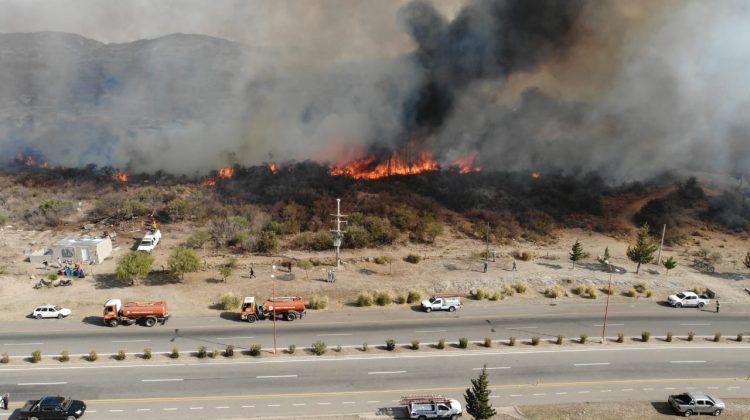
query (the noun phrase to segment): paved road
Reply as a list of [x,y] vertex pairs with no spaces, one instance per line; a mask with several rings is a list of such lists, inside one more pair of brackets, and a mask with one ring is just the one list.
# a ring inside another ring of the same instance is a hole
[[384,413],[396,410],[398,397],[411,393],[439,393],[458,398],[483,366],[487,365],[493,390],[493,404],[497,406],[593,401],[632,400],[664,401],[667,395],[686,389],[700,389],[714,392],[725,398],[745,398],[750,390],[750,354],[747,344],[724,343],[720,345],[661,346],[645,345],[585,347],[504,348],[488,351],[401,352],[391,355],[371,355],[249,359],[244,356],[233,360],[203,361],[187,358],[175,362],[153,361],[35,366],[13,364],[0,368],[0,389],[10,392],[14,400],[13,409],[18,408],[21,400],[45,394],[64,394],[87,400],[91,411],[87,419],[145,419],[170,417],[201,418],[262,417],[305,414]]
[[[303,319],[292,322],[278,321],[278,346],[283,349],[292,344],[303,348],[318,340],[323,340],[330,346],[361,346],[365,341],[371,345],[382,345],[386,339],[394,339],[400,343],[409,343],[415,339],[427,344],[443,337],[450,342],[465,337],[473,341],[480,341],[487,337],[502,341],[512,336],[519,338],[564,336],[573,338],[585,333],[592,338],[601,336],[605,303],[556,305],[522,305],[490,302],[468,306],[456,313],[436,312],[428,314],[405,307],[397,310],[359,309],[320,312],[312,311]],[[94,316],[57,320],[26,320],[4,324],[0,344],[0,351],[17,357],[28,356],[32,350],[40,349],[44,355],[56,355],[66,349],[72,354],[86,353],[93,349],[102,354],[113,353],[121,349],[136,353],[147,347],[155,351],[171,351],[174,346],[183,351],[194,351],[200,346],[221,349],[230,344],[242,350],[256,343],[266,348],[273,348],[273,322],[267,321],[250,324],[238,321],[236,313],[228,312],[215,317],[191,318],[174,317],[167,325],[149,328],[138,325],[114,328],[101,326],[101,318]],[[638,336],[643,331],[649,331],[655,336],[671,332],[678,336],[694,332],[698,335],[712,335],[719,331],[726,337],[750,332],[747,321],[750,311],[748,305],[725,305],[720,315],[708,310],[670,308],[652,303],[612,303],[609,308],[607,336],[614,337],[620,332],[630,336]]]

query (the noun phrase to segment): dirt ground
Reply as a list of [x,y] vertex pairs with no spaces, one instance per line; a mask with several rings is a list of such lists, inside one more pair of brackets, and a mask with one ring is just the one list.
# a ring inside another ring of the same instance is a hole
[[[136,223],[119,227],[112,257],[100,265],[87,266],[89,275],[72,286],[31,289],[38,279],[52,272],[26,261],[26,252],[46,246],[66,236],[83,234],[82,230],[56,231],[34,231],[5,226],[0,231],[0,292],[4,302],[0,319],[16,319],[27,314],[39,303],[51,303],[69,307],[79,316],[98,315],[106,299],[140,300],[167,299],[172,315],[219,315],[215,305],[222,294],[232,292],[240,296],[257,296],[262,299],[271,295],[274,282],[277,295],[328,296],[331,302],[329,310],[351,305],[360,291],[390,290],[397,294],[404,294],[410,289],[420,289],[425,295],[437,292],[468,292],[477,288],[496,291],[522,281],[528,285],[528,292],[504,298],[511,301],[549,303],[552,299],[542,296],[545,288],[559,286],[568,294],[555,300],[559,302],[591,302],[588,298],[575,295],[570,290],[578,284],[595,286],[598,290],[606,290],[610,273],[595,260],[609,246],[613,268],[612,283],[615,301],[642,300],[664,300],[668,294],[696,287],[709,288],[717,293],[723,303],[747,302],[750,297],[743,289],[750,288],[750,273],[741,262],[749,247],[744,239],[724,233],[702,230],[690,236],[689,245],[664,248],[662,257],[674,256],[679,265],[667,274],[663,267],[652,264],[642,266],[639,275],[625,255],[628,242],[588,231],[574,229],[561,231],[553,245],[518,242],[507,245],[489,244],[498,256],[485,274],[479,254],[487,247],[484,242],[464,238],[449,231],[440,236],[434,245],[413,244],[403,241],[391,247],[359,250],[342,249],[343,266],[338,269],[336,283],[326,283],[326,273],[332,265],[320,265],[306,272],[295,267],[291,273],[279,268],[272,272],[272,266],[286,259],[297,260],[315,258],[330,264],[334,261],[334,252],[305,252],[291,251],[272,256],[233,255],[210,249],[197,251],[205,263],[200,272],[186,274],[183,280],[176,280],[165,271],[169,254],[191,234],[203,227],[186,224],[162,226],[163,239],[154,252],[156,260],[153,274],[134,287],[123,284],[112,276],[118,258],[133,248],[144,232]],[[690,267],[694,253],[703,248],[720,253],[722,258],[713,274],[701,273]],[[573,266],[567,256],[575,239],[580,240],[589,257]],[[226,282],[221,282],[217,268],[231,257],[237,257],[239,266]],[[654,293],[650,298],[643,294],[633,298],[623,296],[622,292],[638,284],[644,285]],[[517,261],[518,271],[512,271],[512,251],[526,251],[534,255],[531,261]],[[391,267],[374,263],[374,256],[391,255],[397,258]],[[409,254],[419,254],[423,259],[417,265],[402,260]],[[249,268],[254,267],[256,278],[249,278]],[[95,228],[90,233],[101,234],[104,228]],[[604,299],[606,295],[600,292],[596,299]]]

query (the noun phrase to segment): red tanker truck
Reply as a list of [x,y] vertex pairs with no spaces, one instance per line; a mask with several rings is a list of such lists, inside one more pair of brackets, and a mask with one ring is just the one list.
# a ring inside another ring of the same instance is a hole
[[110,299],[104,304],[103,319],[104,324],[114,328],[120,324],[127,325],[132,325],[140,320],[145,326],[152,327],[158,322],[165,324],[169,317],[167,310],[167,304],[165,301],[147,302],[127,302],[123,305],[120,299]]
[[243,301],[240,317],[241,319],[251,323],[257,320],[271,319],[275,316],[290,321],[303,317],[306,313],[304,300],[300,297],[278,297],[267,299],[263,305],[256,305],[255,297],[245,297]]

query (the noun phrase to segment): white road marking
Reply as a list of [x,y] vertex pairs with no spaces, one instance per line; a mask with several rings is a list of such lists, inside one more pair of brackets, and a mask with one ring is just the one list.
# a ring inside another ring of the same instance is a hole
[[710,389],[717,390],[720,388],[718,387],[714,386],[712,387],[707,387],[707,389]]
[[184,381],[184,379],[180,378],[166,378],[162,379],[146,379],[140,380],[143,382],[169,382]]
[[671,387],[665,387],[662,389],[667,390],[674,390],[677,388]]
[[685,326],[709,326],[712,324],[708,323],[684,323],[678,325]]
[[600,390],[600,393],[608,393],[612,391],[608,389],[607,389],[605,390]]
[[554,394],[559,395],[566,395],[569,393],[567,392],[557,392]]
[[670,361],[670,363],[706,363],[706,361],[704,360],[679,360],[675,361]]
[[280,407],[280,404],[269,404],[266,406],[271,407]]
[[731,387],[727,387],[727,390],[737,389],[741,388],[738,386],[729,386]]
[[[626,324],[620,323],[609,323],[606,325],[611,326],[623,326]],[[605,325],[603,324],[594,324],[595,327],[602,327]]]
[[251,339],[255,337],[253,336],[241,336],[237,337],[215,337],[216,340],[223,340],[240,339]]
[[109,412],[124,412],[124,410],[120,409],[110,409]]
[[163,411],[176,411],[177,409],[178,408],[173,408],[169,407],[171,408],[163,408]]
[[204,409],[204,407],[190,407],[189,410],[200,410]]
[[342,404],[355,404],[355,402],[353,401],[344,401],[346,402],[342,402]]
[[441,332],[445,332],[449,331],[445,329],[441,329],[439,330],[416,330],[413,332],[418,333],[431,333]]
[[547,394],[545,393],[535,393],[531,395],[535,396],[543,396]]
[[[507,366],[504,366],[500,367],[487,367],[486,370],[496,370],[505,369],[509,369],[512,367]],[[483,368],[474,368],[471,370],[476,370],[474,371],[485,369]]]
[[331,405],[331,403],[329,402],[318,402],[317,405]]
[[214,408],[219,409],[227,409],[230,407],[228,406],[217,406]]
[[294,403],[291,405],[296,406],[306,406],[306,403]]
[[644,391],[652,391],[655,389],[651,387],[647,387],[649,388],[643,388]]
[[[135,410],[137,411],[135,412],[140,412],[151,411],[151,409],[149,408],[140,408]],[[91,412],[90,410],[89,412]]]
[[256,376],[256,379],[262,379],[281,378],[294,378],[298,376],[299,375],[293,374],[289,374],[291,375],[264,375]]
[[66,382],[50,382],[44,383],[40,382],[38,383],[19,383],[16,385],[21,386],[36,386],[55,385],[64,385],[68,383]]
[[621,389],[621,391],[625,392],[629,392],[634,390],[631,388],[624,388],[626,389]]
[[86,412],[91,413],[96,413],[96,410],[89,410]]
[[610,365],[610,363],[608,362],[596,362],[592,363],[577,363],[573,365],[575,366],[603,366]]
[[578,394],[586,394],[590,393],[590,391],[579,391]]
[[512,394],[509,396],[514,397],[521,397],[524,395],[520,394]]
[[367,401],[367,403],[380,403],[380,401],[376,401],[375,400],[371,401]]
[[350,333],[331,333],[329,334],[317,334],[316,337],[337,336],[350,336],[354,334]]
[[368,375],[372,375],[389,374],[397,374],[406,373],[405,369],[400,371],[382,371],[372,372],[368,372]]
[[153,340],[147,339],[136,339],[134,340],[115,340],[110,342],[115,343],[126,343],[145,342],[149,342]]
[[534,329],[539,328],[536,326],[520,326],[516,327],[508,327],[507,329],[511,330],[516,329]]
[[33,342],[31,343],[6,343],[3,345],[8,346],[16,346],[35,345],[42,345],[45,343],[39,342]]
[[243,405],[240,407],[245,408],[253,408],[256,406],[252,405]]

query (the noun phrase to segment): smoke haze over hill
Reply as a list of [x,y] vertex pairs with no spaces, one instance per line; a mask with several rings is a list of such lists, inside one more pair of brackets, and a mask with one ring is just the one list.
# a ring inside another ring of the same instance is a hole
[[5,34],[0,34],[0,147],[10,159],[16,153],[38,153],[55,166],[113,166],[132,171],[164,171],[193,175],[232,163],[251,165],[271,160],[313,160],[339,162],[417,139],[443,162],[474,152],[485,170],[559,171],[572,174],[595,171],[612,180],[644,179],[666,170],[697,170],[738,174],[750,170],[750,124],[746,117],[750,99],[747,65],[750,60],[750,8],[741,0],[662,2],[639,1],[497,0],[273,2],[249,1],[179,1],[149,2],[0,0],[6,12],[0,19]]

